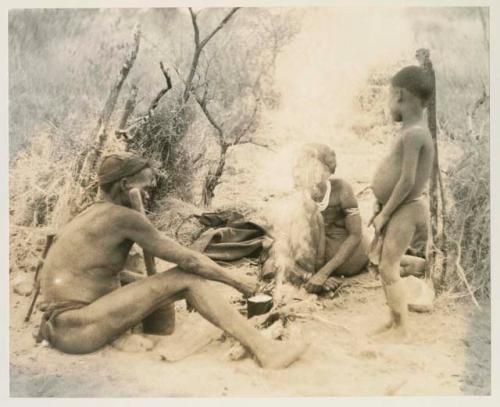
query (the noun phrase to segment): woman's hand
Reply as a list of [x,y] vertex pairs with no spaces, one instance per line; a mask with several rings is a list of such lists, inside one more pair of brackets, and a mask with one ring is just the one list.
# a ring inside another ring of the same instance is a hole
[[328,276],[327,276],[322,273],[319,272],[317,273],[311,277],[305,286],[306,291],[317,294],[318,293],[322,290],[325,283],[328,278]]

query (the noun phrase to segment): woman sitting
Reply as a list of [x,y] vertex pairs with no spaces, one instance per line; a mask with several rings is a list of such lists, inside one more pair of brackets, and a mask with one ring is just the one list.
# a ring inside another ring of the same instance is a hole
[[[298,154],[293,170],[293,176],[295,187],[294,201],[295,199],[294,216],[288,216],[289,221],[288,230],[275,243],[274,251],[278,254],[287,253],[287,260],[280,265],[285,268],[288,279],[292,282],[300,284],[304,283],[307,291],[317,293],[336,289],[340,282],[333,277],[351,277],[365,270],[368,263],[369,239],[363,232],[362,223],[357,200],[351,186],[347,181],[334,177],[336,166],[336,156],[333,150],[325,144],[311,143],[305,145]],[[405,256],[402,262],[402,275],[417,274],[423,273],[425,260],[417,257]]]

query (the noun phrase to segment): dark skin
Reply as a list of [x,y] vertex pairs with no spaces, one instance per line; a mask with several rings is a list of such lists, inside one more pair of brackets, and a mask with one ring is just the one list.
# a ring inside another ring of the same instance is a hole
[[[377,236],[384,233],[383,248],[379,269],[383,283],[387,287],[393,287],[402,302],[405,294],[396,284],[400,282],[399,264],[405,253],[418,226],[425,222],[426,211],[422,201],[413,201],[424,193],[431,173],[434,154],[433,143],[424,116],[424,102],[406,89],[391,86],[390,101],[390,107],[393,120],[402,123],[401,133],[397,138],[388,155],[381,163],[375,173],[372,184],[373,191],[378,201],[383,204],[383,209],[374,217],[373,224]],[[391,309],[391,321],[384,325],[383,329],[393,329],[397,335],[405,337],[407,333],[407,310],[403,305],[400,310]]]
[[[347,209],[357,208],[358,204],[351,186],[346,181],[339,179],[330,180],[332,186],[328,208],[323,213],[326,234],[335,234],[336,231],[340,231],[346,236],[336,249],[332,257],[310,278],[305,287],[308,292],[315,293],[320,292],[331,275],[352,275],[358,273],[360,268],[366,263],[367,257],[363,250],[357,250],[363,238],[361,216],[357,214],[346,216],[344,211]],[[351,257],[356,252],[356,258]]]
[[[305,286],[306,290],[311,293],[319,293],[330,286],[333,290],[339,285],[338,281],[331,277],[350,276],[358,274],[364,268],[368,261],[368,243],[367,238],[363,236],[362,221],[360,213],[346,216],[346,210],[359,207],[353,190],[349,183],[341,179],[328,180],[331,184],[331,192],[328,207],[322,213],[325,228],[327,249],[326,254],[327,261],[308,281]],[[422,274],[425,266],[425,260],[417,257],[404,255],[400,262],[400,276],[417,275]],[[325,182],[316,185],[312,195],[318,202],[326,192]],[[342,236],[336,238],[336,234]]]
[[[83,212],[61,230],[45,262],[42,277],[42,291],[47,303],[74,301],[89,303],[82,308],[61,313],[50,323],[50,342],[55,348],[68,353],[88,353],[99,349],[139,323],[154,311],[180,299],[186,299],[205,318],[241,342],[255,357],[260,365],[267,368],[284,368],[298,359],[306,349],[303,343],[281,343],[264,338],[248,321],[207,286],[207,280],[218,281],[230,285],[246,295],[252,295],[258,286],[255,280],[234,276],[205,256],[182,246],[158,232],[145,216],[130,208],[129,192],[139,190],[144,201],[148,202],[150,189],[155,185],[152,170],[147,167],[138,174],[115,183],[109,191],[102,194],[103,201],[95,204]],[[134,242],[155,256],[178,265],[177,267],[120,287],[118,274],[122,269],[130,249]]]

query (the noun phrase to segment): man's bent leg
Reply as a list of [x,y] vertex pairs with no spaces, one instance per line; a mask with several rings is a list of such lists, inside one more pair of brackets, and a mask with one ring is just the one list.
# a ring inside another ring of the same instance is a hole
[[194,279],[200,279],[177,269],[173,269],[132,283],[118,289],[77,310],[69,311],[63,313],[54,318],[49,329],[50,342],[57,348],[68,353],[88,353],[94,351],[115,339],[120,335],[138,324],[157,309],[179,299],[183,298],[183,293]]
[[186,297],[190,303],[203,317],[235,338],[254,355],[261,366],[267,368],[282,368],[286,367],[297,360],[305,350],[305,344],[299,343],[281,343],[264,338],[260,332],[247,320],[217,294],[207,287],[205,281],[201,281],[200,283],[195,285],[186,292]]
[[266,339],[247,320],[209,288],[208,283],[203,279],[178,269],[174,269],[128,285],[102,297],[84,308],[59,315],[54,322],[50,340],[56,348],[69,353],[86,353],[91,352],[108,343],[124,332],[138,323],[161,306],[185,297],[200,314],[238,340],[253,353],[263,367],[276,368],[285,367],[297,360],[304,351],[304,346],[296,344],[282,344]]

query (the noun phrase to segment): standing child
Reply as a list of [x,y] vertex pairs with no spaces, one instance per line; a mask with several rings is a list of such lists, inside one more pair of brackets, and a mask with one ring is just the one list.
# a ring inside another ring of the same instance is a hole
[[380,250],[379,269],[387,302],[391,312],[391,320],[377,332],[391,330],[400,339],[408,334],[408,313],[404,284],[400,276],[400,262],[414,237],[427,234],[429,212],[427,198],[424,193],[431,174],[434,155],[433,144],[423,111],[433,91],[432,83],[424,70],[416,66],[409,66],[401,70],[392,78],[390,90],[390,110],[393,121],[402,123],[401,131],[394,143],[388,156],[382,160],[375,173],[372,183],[372,189],[380,205],[381,209],[372,222],[375,229],[375,238],[381,239]]

